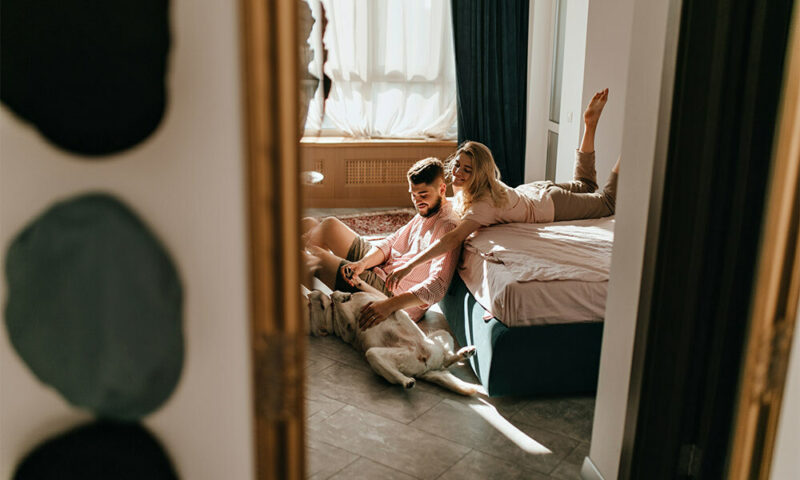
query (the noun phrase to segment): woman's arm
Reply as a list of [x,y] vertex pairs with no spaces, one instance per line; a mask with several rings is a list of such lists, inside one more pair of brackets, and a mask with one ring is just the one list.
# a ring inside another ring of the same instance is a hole
[[443,236],[417,255],[407,264],[391,273],[386,281],[386,285],[389,290],[394,290],[402,279],[416,267],[461,246],[462,243],[467,237],[481,226],[478,222],[471,220],[462,220],[456,228]]

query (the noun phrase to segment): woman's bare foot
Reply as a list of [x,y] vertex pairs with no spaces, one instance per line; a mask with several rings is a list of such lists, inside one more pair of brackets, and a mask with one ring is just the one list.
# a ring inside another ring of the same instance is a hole
[[587,125],[596,126],[605,105],[608,99],[608,87],[602,91],[596,93],[592,98],[584,113],[584,120]]

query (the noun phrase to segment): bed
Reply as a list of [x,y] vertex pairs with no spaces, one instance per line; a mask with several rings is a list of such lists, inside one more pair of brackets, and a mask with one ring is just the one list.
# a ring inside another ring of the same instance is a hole
[[498,225],[482,229],[465,243],[459,268],[445,297],[439,305],[460,345],[476,345],[477,353],[471,358],[472,367],[491,396],[588,393],[596,390],[614,223],[613,216],[599,219],[543,224],[516,224]]

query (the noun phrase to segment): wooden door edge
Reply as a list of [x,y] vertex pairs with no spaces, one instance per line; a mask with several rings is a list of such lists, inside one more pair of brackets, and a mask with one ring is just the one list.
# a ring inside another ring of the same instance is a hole
[[298,243],[299,233],[299,169],[298,80],[299,76],[297,0],[241,0],[240,10],[243,74],[243,105],[245,124],[247,202],[249,229],[250,299],[255,461],[256,479],[305,479],[304,394],[305,327],[302,321],[299,292],[300,267]]
[[800,292],[800,248],[798,198],[800,186],[800,29],[800,9],[795,6],[787,52],[787,64],[766,209],[757,269],[756,284],[746,339],[746,350],[734,422],[732,447],[728,464],[728,479],[741,480],[751,478],[768,479],[778,422]]

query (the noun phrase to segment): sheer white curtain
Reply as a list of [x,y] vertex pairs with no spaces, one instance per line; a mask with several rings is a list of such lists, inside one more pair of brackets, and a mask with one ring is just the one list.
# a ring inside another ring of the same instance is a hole
[[[325,105],[325,119],[322,123],[322,84],[310,106],[306,131],[317,131],[327,122],[347,136],[374,138],[455,138],[456,106],[455,69],[449,0],[320,0],[328,22],[322,39],[328,55],[323,70],[332,81],[331,91]],[[315,51],[315,60],[309,67],[310,72],[321,78],[322,46],[313,34],[320,35],[321,8],[312,0],[307,0],[311,4],[316,22],[308,42]]]
[[323,75],[323,60],[324,56],[322,39],[323,23],[324,21],[321,0],[306,0],[311,10],[313,21],[312,29],[307,40],[308,45],[313,53],[313,58],[308,67],[308,71],[319,80],[319,84],[311,101],[310,99],[305,128],[306,133],[314,136],[319,135],[322,127],[324,94],[322,81]]

